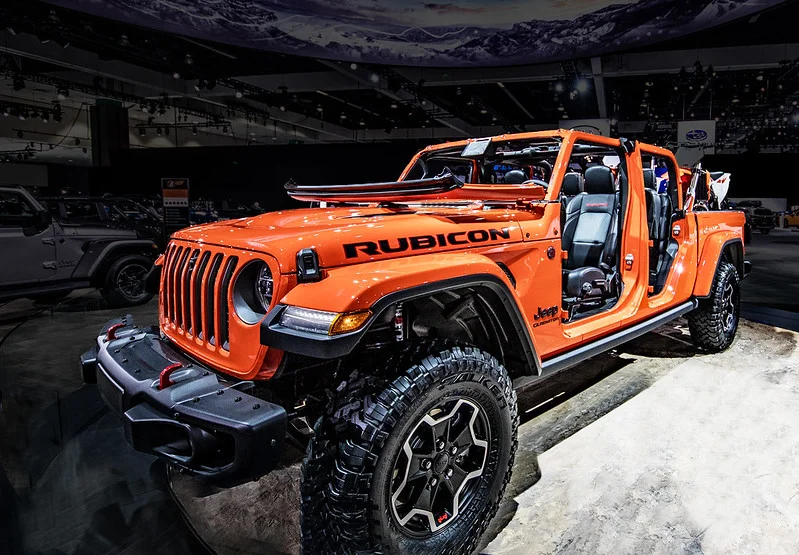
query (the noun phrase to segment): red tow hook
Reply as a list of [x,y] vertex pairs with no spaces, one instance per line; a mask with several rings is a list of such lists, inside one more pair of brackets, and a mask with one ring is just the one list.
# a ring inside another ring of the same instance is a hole
[[106,340],[109,341],[116,339],[116,332],[118,329],[126,327],[126,324],[122,323],[118,323],[113,325],[108,328]]
[[175,363],[166,367],[161,371],[159,379],[159,385],[158,389],[162,390],[175,384],[170,378],[171,374],[182,367],[182,363]]

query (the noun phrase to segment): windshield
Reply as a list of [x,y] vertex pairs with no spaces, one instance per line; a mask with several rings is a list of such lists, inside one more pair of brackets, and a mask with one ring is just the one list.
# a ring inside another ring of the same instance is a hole
[[496,141],[485,152],[477,156],[461,156],[464,150],[463,146],[441,149],[421,155],[405,176],[404,180],[429,179],[449,172],[464,183],[477,184],[524,184],[532,182],[538,184],[547,185],[551,177],[552,169],[560,149],[560,142],[552,139],[537,140]]

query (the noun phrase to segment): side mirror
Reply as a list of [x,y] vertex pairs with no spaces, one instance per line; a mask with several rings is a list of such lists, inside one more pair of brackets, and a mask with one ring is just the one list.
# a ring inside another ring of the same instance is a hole
[[52,217],[50,213],[46,210],[39,210],[35,215],[34,220],[35,224],[34,224],[37,229],[43,229],[49,226],[52,222]]

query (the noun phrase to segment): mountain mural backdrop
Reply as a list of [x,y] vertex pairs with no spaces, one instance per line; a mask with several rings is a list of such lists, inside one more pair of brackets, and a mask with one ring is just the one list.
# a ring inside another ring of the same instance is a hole
[[528,64],[604,54],[665,40],[714,27],[781,3],[786,0],[468,0],[464,1],[384,0],[49,0],[60,6],[163,31],[225,43],[283,53],[346,61],[402,65],[450,66],[454,67]]

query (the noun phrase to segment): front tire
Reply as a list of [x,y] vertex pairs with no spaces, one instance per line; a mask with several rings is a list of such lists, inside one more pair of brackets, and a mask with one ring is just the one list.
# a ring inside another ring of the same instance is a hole
[[154,296],[145,290],[145,276],[153,264],[151,260],[141,255],[124,255],[117,260],[109,267],[101,293],[109,307],[116,308],[133,306],[143,304],[149,301]]
[[718,266],[709,298],[700,300],[699,307],[687,315],[689,329],[693,343],[702,350],[715,353],[725,350],[732,344],[737,331],[740,314],[740,280],[736,268],[730,263],[722,261]]
[[333,463],[330,484],[325,492],[328,548],[337,553],[378,552],[388,554],[471,554],[497,509],[511,474],[517,442],[518,419],[515,393],[506,370],[493,356],[471,347],[453,347],[436,351],[408,368],[374,395],[366,394],[349,405],[345,420],[337,426],[338,444]]

